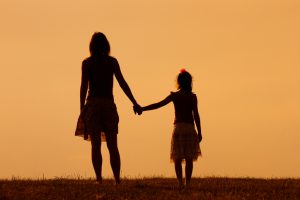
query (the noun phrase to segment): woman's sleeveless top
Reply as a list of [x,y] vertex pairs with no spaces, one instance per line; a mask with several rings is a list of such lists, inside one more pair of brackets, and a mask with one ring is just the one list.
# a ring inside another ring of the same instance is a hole
[[113,98],[113,85],[114,65],[114,61],[112,57],[108,56],[101,56],[97,57],[91,57],[86,60],[88,67],[89,87],[88,98],[100,97],[107,98]]

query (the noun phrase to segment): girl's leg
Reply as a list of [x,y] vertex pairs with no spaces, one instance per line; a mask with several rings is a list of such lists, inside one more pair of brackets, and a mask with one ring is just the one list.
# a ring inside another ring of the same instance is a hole
[[184,186],[183,185],[182,178],[182,163],[181,165],[182,160],[180,159],[176,159],[174,165],[175,163],[175,170],[179,186],[180,187]]
[[190,183],[191,178],[193,169],[193,159],[186,159],[186,165],[185,169],[186,179],[186,185],[189,185]]
[[101,139],[92,139],[91,143],[92,145],[92,161],[94,169],[96,176],[98,182],[102,182],[102,163],[101,146]]
[[120,182],[120,157],[118,148],[117,143],[117,134],[106,134],[106,139],[107,145],[110,155],[110,162],[114,176],[116,184],[119,184]]

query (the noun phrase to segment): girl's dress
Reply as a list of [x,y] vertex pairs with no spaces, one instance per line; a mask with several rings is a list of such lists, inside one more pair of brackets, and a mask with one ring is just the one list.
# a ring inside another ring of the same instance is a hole
[[197,160],[199,155],[201,155],[201,152],[196,131],[193,124],[189,123],[178,123],[174,125],[174,128],[171,143],[171,160],[173,161],[178,160],[178,159],[183,161],[187,159],[191,159],[195,161]]
[[175,110],[175,119],[171,142],[171,161],[179,160],[184,161],[187,159],[195,161],[197,160],[199,155],[201,156],[201,151],[199,146],[197,133],[195,129],[193,116],[192,113],[193,99],[196,95],[192,93],[172,92],[171,97],[174,104]]

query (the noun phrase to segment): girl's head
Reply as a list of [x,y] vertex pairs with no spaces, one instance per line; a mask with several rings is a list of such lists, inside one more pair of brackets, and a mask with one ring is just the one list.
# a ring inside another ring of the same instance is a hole
[[179,74],[177,78],[178,89],[180,89],[191,92],[192,90],[192,78],[191,74],[184,69],[182,69]]
[[103,33],[99,32],[95,32],[92,37],[90,43],[89,48],[91,56],[102,55],[109,55],[110,51],[110,46],[108,41],[106,37]]

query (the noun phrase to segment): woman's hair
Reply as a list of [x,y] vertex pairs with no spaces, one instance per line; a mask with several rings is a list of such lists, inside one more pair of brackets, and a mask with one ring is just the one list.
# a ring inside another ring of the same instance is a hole
[[110,51],[110,46],[108,41],[106,37],[103,33],[99,32],[95,32],[92,37],[90,43],[89,48],[91,56],[100,55],[109,55]]
[[192,77],[190,73],[183,69],[182,69],[177,78],[178,89],[183,89],[183,90],[191,92],[192,90]]

